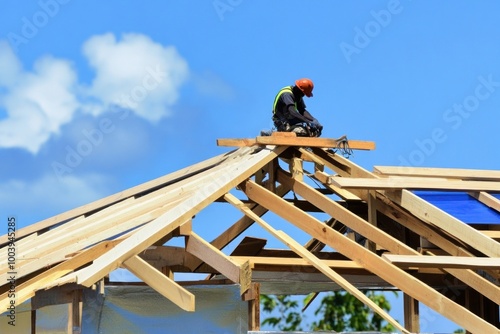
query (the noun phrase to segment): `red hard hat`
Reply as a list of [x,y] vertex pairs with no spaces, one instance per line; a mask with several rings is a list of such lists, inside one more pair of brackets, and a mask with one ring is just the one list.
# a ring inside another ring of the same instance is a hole
[[305,78],[303,78],[295,81],[295,85],[308,97],[312,97],[313,95],[312,91],[313,91],[314,86],[313,82],[309,79]]

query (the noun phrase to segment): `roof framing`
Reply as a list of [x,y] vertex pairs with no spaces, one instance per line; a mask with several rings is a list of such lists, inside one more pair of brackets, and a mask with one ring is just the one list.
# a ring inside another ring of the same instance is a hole
[[[289,274],[300,275],[305,281],[301,288],[314,292],[330,288],[346,290],[403,332],[415,331],[416,309],[413,300],[417,300],[472,332],[483,333],[498,332],[499,319],[487,314],[476,314],[465,297],[472,291],[495,303],[497,310],[500,303],[499,274],[500,243],[489,236],[499,231],[482,226],[482,231],[466,224],[412,193],[411,189],[436,189],[448,191],[466,191],[480,203],[498,211],[500,203],[490,192],[500,191],[500,171],[375,166],[373,173],[334,152],[344,140],[323,138],[299,138],[284,134],[252,139],[219,139],[218,145],[232,145],[240,148],[97,201],[44,220],[18,231],[16,271],[17,303],[37,297],[37,292],[54,291],[60,286],[82,289],[97,285],[118,267],[126,268],[162,295],[186,311],[195,311],[195,299],[174,276],[177,271],[209,274],[201,284],[216,275],[238,284],[245,300],[259,290],[254,284],[272,287],[278,276],[286,284]],[[378,289],[395,289],[405,292],[407,324],[401,325],[371,301],[360,291],[369,280]],[[231,206],[243,213],[241,217],[224,228],[222,220],[217,225],[223,231],[210,242],[195,229],[199,213],[214,203]],[[255,223],[270,237],[284,244],[289,250],[265,249],[265,239],[249,239],[230,255],[227,250]],[[0,236],[0,281],[6,282],[11,269],[8,265],[8,237]],[[305,234],[311,240],[303,245],[286,232],[275,227],[277,217]],[[371,142],[348,140],[349,149],[372,150],[376,145]],[[0,286],[0,307],[6,307],[10,301],[8,296],[9,284]],[[448,277],[456,278],[455,288],[464,293],[462,298],[450,297]],[[185,238],[185,247],[167,246],[172,238]],[[322,284],[312,278],[320,274],[326,277]],[[272,221],[264,218],[269,211],[276,215]],[[321,221],[318,215],[327,215],[327,221]],[[281,284],[281,291],[293,285]],[[334,252],[323,251],[328,245]],[[292,191],[294,199],[287,197]]]

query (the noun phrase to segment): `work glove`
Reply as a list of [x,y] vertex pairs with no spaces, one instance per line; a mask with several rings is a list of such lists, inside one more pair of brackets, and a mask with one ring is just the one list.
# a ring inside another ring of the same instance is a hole
[[308,125],[316,137],[318,137],[321,135],[323,127],[319,122],[315,121],[311,122]]

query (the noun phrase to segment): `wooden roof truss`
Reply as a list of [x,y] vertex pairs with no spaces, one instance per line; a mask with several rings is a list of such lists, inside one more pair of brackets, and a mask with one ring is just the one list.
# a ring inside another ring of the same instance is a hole
[[[175,272],[210,273],[206,279],[221,277],[240,285],[242,297],[251,294],[255,282],[266,284],[266,278],[284,279],[286,272],[297,272],[303,282],[300,288],[314,292],[336,287],[348,291],[402,332],[419,331],[414,302],[419,301],[473,333],[497,333],[498,325],[500,246],[498,231],[492,224],[482,230],[466,224],[415,195],[411,189],[433,189],[469,192],[471,196],[496,211],[500,209],[500,201],[489,193],[500,191],[500,172],[488,171],[376,166],[371,173],[332,151],[336,140],[284,137],[219,140],[219,145],[234,145],[240,148],[97,201],[50,218],[16,231],[16,303],[35,297],[39,291],[51,291],[63,286],[95,287],[116,268],[126,268],[158,292],[186,311],[195,310],[195,298],[175,277]],[[193,222],[198,214],[211,204],[222,202],[241,212],[242,216],[210,242],[196,233]],[[401,290],[405,296],[405,324],[400,324],[360,292],[371,284],[373,288]],[[266,240],[248,236],[229,255],[226,249],[254,223],[288,248],[281,250],[265,248]],[[310,236],[310,241],[303,245],[265,218],[268,211]],[[0,282],[7,282],[12,271],[7,262],[8,240],[4,235],[0,240]],[[5,309],[9,302],[9,283],[4,283],[0,288],[0,308]],[[493,311],[478,310],[472,301],[472,295],[483,300]],[[351,140],[352,148],[370,150],[374,143]],[[165,245],[171,238],[185,237],[184,248]],[[328,285],[322,285],[310,278],[322,275]],[[459,296],[450,293],[452,277],[454,289],[461,291]],[[329,217],[325,222],[318,218],[318,212]],[[334,251],[324,251],[326,245]],[[364,244],[356,236],[366,239]]]

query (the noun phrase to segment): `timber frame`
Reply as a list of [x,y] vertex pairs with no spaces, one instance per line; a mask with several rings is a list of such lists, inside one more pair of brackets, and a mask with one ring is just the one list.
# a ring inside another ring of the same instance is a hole
[[[377,166],[370,172],[335,152],[337,139],[301,138],[278,135],[251,139],[222,139],[217,142],[222,146],[239,146],[235,150],[20,229],[16,235],[16,300],[18,304],[31,299],[33,322],[36,322],[36,308],[48,305],[43,296],[50,294],[64,297],[50,299],[71,305],[70,328],[78,332],[81,315],[81,293],[84,288],[102,289],[111,272],[118,268],[126,268],[159,293],[186,311],[195,311],[196,299],[185,287],[189,282],[175,281],[175,273],[203,273],[208,275],[197,283],[239,284],[242,299],[249,304],[249,330],[259,330],[259,294],[264,293],[300,294],[341,289],[349,292],[403,333],[419,332],[419,303],[424,304],[472,333],[500,333],[499,306],[500,232],[498,222],[478,227],[466,224],[414,194],[413,189],[463,191],[493,210],[500,211],[500,201],[490,193],[500,192],[500,171]],[[400,324],[361,292],[366,289],[403,291],[404,295],[404,323]],[[0,308],[4,311],[9,304],[9,292],[8,237],[0,236]],[[226,205],[228,210],[239,210],[242,216],[234,222],[199,222],[197,215],[210,205]],[[306,235],[309,241],[302,244],[265,218],[269,211]],[[254,223],[265,236],[280,241],[287,249],[266,249],[266,238],[244,235]],[[211,241],[194,231],[202,224],[215,224],[222,232]],[[349,141],[350,149],[373,150],[374,142]],[[184,238],[184,247],[167,245],[173,238]]]

